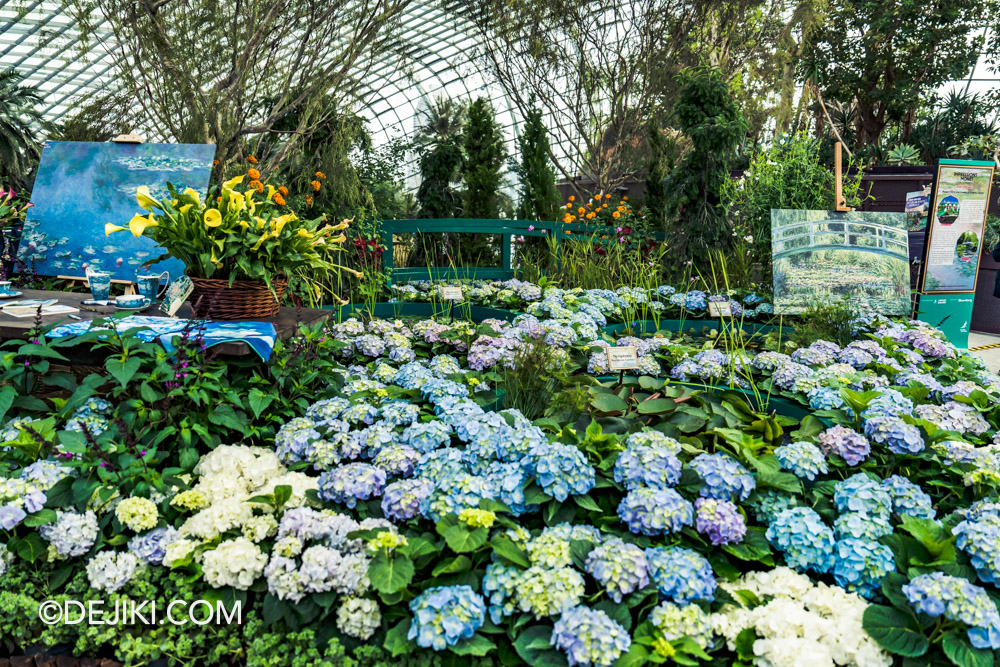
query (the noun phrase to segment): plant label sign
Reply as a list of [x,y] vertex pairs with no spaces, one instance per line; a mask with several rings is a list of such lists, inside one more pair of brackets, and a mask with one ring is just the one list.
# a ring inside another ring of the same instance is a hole
[[616,371],[635,369],[639,366],[637,351],[636,346],[622,346],[618,347],[605,347],[607,355],[609,370]]
[[709,313],[711,317],[733,317],[731,303],[727,301],[728,302],[709,302],[708,307]]
[[442,287],[441,294],[443,300],[450,301],[463,301],[463,289],[460,287],[446,287]]

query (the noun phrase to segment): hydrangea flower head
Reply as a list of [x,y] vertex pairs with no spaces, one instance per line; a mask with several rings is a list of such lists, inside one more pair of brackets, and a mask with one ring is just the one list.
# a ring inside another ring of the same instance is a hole
[[913,607],[918,611],[933,617],[943,616],[947,619],[964,623],[968,626],[967,633],[970,641],[975,648],[997,650],[1000,646],[1000,617],[995,604],[984,589],[974,585],[964,579],[939,572],[934,572],[917,576],[901,588]]
[[534,463],[535,475],[539,486],[549,495],[561,502],[565,501],[569,495],[581,495],[587,493],[595,485],[595,472],[580,449],[576,446],[555,442],[551,443],[545,442],[533,448],[530,455]]
[[870,455],[870,444],[864,436],[851,429],[839,425],[831,427],[818,436],[822,450],[826,455],[835,454],[841,457],[851,466],[856,466],[865,460]]
[[631,435],[625,442],[626,447],[615,462],[614,471],[615,481],[623,485],[627,491],[643,486],[654,488],[665,488],[675,485],[680,479],[682,463],[677,457],[681,445],[668,436],[651,431]]
[[828,472],[827,463],[822,451],[814,444],[806,442],[795,442],[780,446],[773,451],[783,469],[788,470],[800,478],[814,481],[817,476]]
[[486,607],[484,599],[469,586],[441,586],[428,589],[410,602],[409,607],[414,616],[408,634],[408,639],[415,640],[419,646],[437,651],[445,650],[449,646],[453,646],[461,640],[471,638],[484,622]]
[[925,444],[918,427],[905,423],[901,418],[890,416],[877,416],[865,420],[865,434],[870,442],[881,444],[887,447],[892,453],[913,455],[918,453],[924,449]]
[[718,546],[742,541],[747,529],[744,515],[739,512],[738,507],[731,501],[712,498],[700,498],[695,501],[696,518],[695,523],[697,531],[707,536],[713,545]]
[[834,534],[815,510],[807,507],[796,507],[780,512],[765,533],[770,543],[782,553],[788,566],[793,569],[800,571],[810,570],[822,574],[830,571],[834,564]]
[[662,596],[680,603],[685,603],[695,600],[713,601],[717,584],[709,561],[693,550],[680,547],[651,547],[644,550],[650,576]]
[[638,546],[624,542],[621,538],[614,537],[607,540],[602,544],[591,550],[586,559],[585,570],[603,585],[610,598],[617,603],[621,603],[623,596],[646,586],[649,580],[646,560],[642,550]]
[[650,622],[659,632],[660,636],[668,642],[690,636],[703,650],[709,648],[712,644],[713,633],[711,617],[699,606],[695,604],[679,605],[665,600],[652,610],[649,617]]
[[856,473],[850,477],[837,483],[834,488],[834,503],[840,513],[850,511],[879,516],[888,517],[892,509],[892,502],[891,497],[881,484],[864,473]]
[[551,639],[552,645],[566,653],[568,662],[571,667],[604,667],[612,665],[623,653],[627,652],[631,644],[631,639],[628,631],[602,611],[582,606],[578,606],[563,613],[554,626]]
[[836,543],[836,557],[833,572],[836,583],[847,591],[854,592],[870,600],[876,597],[881,586],[882,579],[889,573],[897,571],[892,551],[887,546],[875,541],[853,537],[847,537]]
[[358,500],[367,500],[381,495],[386,481],[386,475],[384,471],[372,465],[363,463],[352,463],[321,475],[318,482],[320,498],[329,502],[342,503],[351,508],[355,507]]
[[746,500],[755,488],[755,482],[753,477],[743,466],[727,455],[719,453],[713,454],[702,454],[696,457],[691,461],[690,465],[698,474],[704,483],[699,495],[710,498]]
[[683,527],[693,525],[694,506],[673,489],[661,489],[639,488],[628,492],[619,504],[617,514],[622,521],[627,524],[631,532],[652,536],[680,531]]

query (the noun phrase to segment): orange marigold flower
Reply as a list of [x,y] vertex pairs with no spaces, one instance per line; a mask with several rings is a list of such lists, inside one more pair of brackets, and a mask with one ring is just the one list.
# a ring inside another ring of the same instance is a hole
[[564,208],[568,210],[572,208],[572,204],[571,203],[567,203]]
[[305,198],[306,203],[311,206],[313,202],[313,197],[309,195],[306,195]]
[[214,167],[219,165],[219,160],[215,159],[214,159],[212,163]]
[[286,186],[281,186],[276,189],[284,196],[288,196],[289,192]]
[[607,208],[607,203],[606,203],[602,205],[602,208]]
[[282,206],[286,203],[284,199],[279,192],[275,192],[272,198],[277,205]]
[[260,173],[257,169],[249,168],[247,173],[252,182],[260,179]]
[[262,182],[258,180],[252,180],[248,185],[255,190],[259,194],[263,193],[264,189],[264,186]]
[[602,195],[600,194],[596,194],[594,197],[594,199],[599,201],[600,200]]
[[313,180],[312,182],[311,180],[311,185],[314,191],[318,192],[319,191],[321,187],[321,183],[317,180]]
[[316,173],[315,171],[315,177],[321,179],[325,179],[326,175],[322,172],[321,171],[317,171]]
[[222,202],[221,201],[221,196],[217,196],[216,201],[218,203]]
[[257,164],[258,160],[252,155],[251,155],[246,158],[249,163],[253,164]]
[[623,196],[623,201],[628,201],[628,196]]
[[575,201],[575,196],[571,195],[570,197],[569,195],[568,201],[573,202]]
[[614,211],[612,215],[613,218],[619,218],[621,214],[617,211]]
[[586,208],[580,207],[578,210],[578,214],[582,215],[586,212],[585,209]]

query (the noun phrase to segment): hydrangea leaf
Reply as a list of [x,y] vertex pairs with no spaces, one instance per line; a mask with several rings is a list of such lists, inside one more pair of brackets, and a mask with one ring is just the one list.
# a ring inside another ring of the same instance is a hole
[[863,627],[879,645],[894,654],[911,657],[923,656],[928,650],[930,644],[912,616],[895,609],[881,605],[870,605],[865,611],[863,617]]
[[974,648],[969,641],[965,633],[955,630],[951,630],[942,637],[942,648],[947,657],[958,667],[992,667],[994,663],[993,653],[987,650]]

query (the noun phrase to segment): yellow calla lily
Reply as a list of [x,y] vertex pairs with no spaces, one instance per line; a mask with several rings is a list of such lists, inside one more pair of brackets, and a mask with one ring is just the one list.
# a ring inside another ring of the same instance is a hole
[[204,216],[204,222],[207,227],[219,227],[222,223],[222,216],[218,209],[212,208],[206,210]]
[[245,230],[245,229],[249,228],[249,223],[245,220],[241,219],[238,224],[239,224],[241,228]]
[[331,228],[334,231],[339,231],[347,228],[352,220],[345,219],[336,225]]
[[216,267],[217,268],[221,268],[222,264],[221,263],[216,256],[214,248],[213,247],[211,254],[210,260]]
[[245,207],[245,199],[243,195],[234,191],[230,193],[229,201],[230,209],[231,209],[237,212],[242,211]]
[[232,190],[236,185],[242,184],[245,175],[240,175],[223,183],[222,188]]
[[272,201],[274,195],[277,190],[272,185],[268,185],[267,188],[267,195],[266,200],[268,201]]
[[188,212],[193,206],[192,204],[188,204],[183,206],[182,206],[178,209],[179,211],[182,215],[186,215]]
[[147,216],[135,215],[129,222],[129,228],[133,235],[137,237],[142,236],[146,228],[158,226],[158,223],[156,222],[152,213]]
[[309,232],[305,229],[299,229],[297,233],[297,237],[298,236],[306,238],[313,238],[314,234],[313,234]]
[[201,202],[200,195],[197,191],[192,188],[188,187],[183,192],[183,194],[187,195],[193,198],[200,204]]
[[159,202],[150,195],[149,188],[146,186],[139,186],[136,190],[136,198],[139,206],[144,209],[150,211],[154,208],[160,208]]
[[260,230],[264,227],[266,223],[263,219],[259,217],[255,217],[254,219],[257,223],[256,229],[259,231]]
[[105,223],[105,233],[107,237],[112,233],[125,230],[127,228],[121,226],[110,223]]
[[276,233],[279,233],[286,224],[296,219],[296,216],[293,214],[287,214],[280,216],[272,221],[272,225]]

